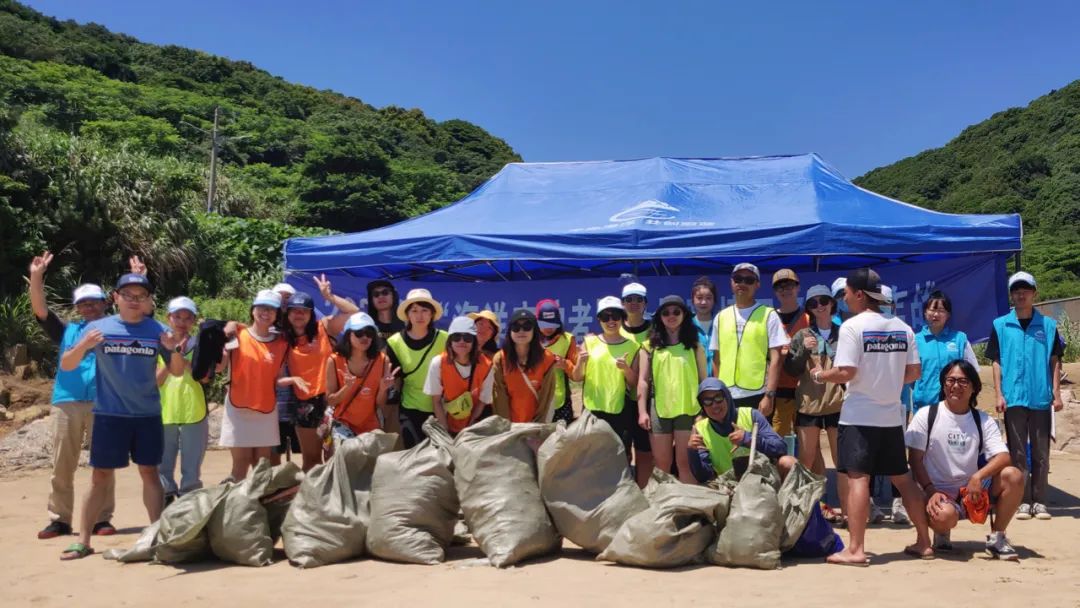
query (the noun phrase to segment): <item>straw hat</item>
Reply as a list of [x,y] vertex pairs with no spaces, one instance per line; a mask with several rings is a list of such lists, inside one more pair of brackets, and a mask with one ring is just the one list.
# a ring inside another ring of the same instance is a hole
[[434,310],[432,322],[438,321],[441,318],[443,311],[441,304],[432,297],[428,289],[418,288],[409,291],[405,300],[400,303],[397,310],[397,315],[400,320],[408,322],[406,311],[412,304],[421,303],[425,303],[431,306]]
[[500,323],[497,315],[492,311],[486,309],[478,312],[468,313],[468,317],[474,321],[481,319],[491,322],[496,327],[496,335],[501,332],[501,323]]

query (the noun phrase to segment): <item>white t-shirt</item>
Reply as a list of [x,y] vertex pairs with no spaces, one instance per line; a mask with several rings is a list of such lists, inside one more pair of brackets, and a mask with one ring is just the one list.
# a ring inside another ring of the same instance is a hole
[[[926,452],[923,461],[930,479],[937,489],[952,497],[957,496],[961,488],[965,487],[973,474],[978,471],[978,433],[970,411],[959,416],[951,412],[945,404],[940,403],[932,430],[931,442],[927,450],[926,436],[930,407],[923,407],[916,413],[905,434],[906,445],[910,448]],[[985,413],[979,412],[983,435],[983,456],[988,460],[994,456],[1007,451],[997,423]]]
[[837,353],[833,363],[833,367],[853,367],[857,369],[854,379],[848,383],[840,415],[840,424],[859,426],[884,427],[902,426],[903,406],[900,401],[906,365],[918,364],[920,360],[912,329],[899,318],[887,318],[873,311],[865,311],[842,323],[837,342]]
[[[441,366],[444,355],[440,354],[432,357],[423,389],[425,394],[432,396],[440,396],[444,390],[441,380]],[[493,399],[492,395],[494,378],[494,368],[491,368],[481,387],[479,398],[482,403],[491,404]],[[462,378],[468,379],[472,371],[469,365],[462,365],[455,362],[455,366]]]
[[[786,332],[780,319],[775,310],[771,310],[766,316],[766,330],[768,338],[768,345],[770,349],[786,346],[790,343],[790,339]],[[755,304],[747,308],[735,308],[735,321],[738,341],[741,341],[743,332],[748,319],[761,304]],[[719,351],[718,327],[720,315],[726,313],[728,309],[724,309],[714,318],[709,347],[710,351]],[[765,390],[764,386],[757,390],[747,390],[731,385],[730,390],[733,399],[738,399],[763,394]]]

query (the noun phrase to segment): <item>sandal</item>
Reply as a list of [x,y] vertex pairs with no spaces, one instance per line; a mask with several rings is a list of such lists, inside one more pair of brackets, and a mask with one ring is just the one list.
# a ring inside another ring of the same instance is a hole
[[91,547],[78,542],[70,545],[63,551],[60,559],[64,561],[69,561],[77,559],[81,559],[93,554],[95,550]]
[[96,536],[110,536],[116,534],[117,531],[113,525],[108,521],[102,521],[95,524],[92,529],[92,534]]

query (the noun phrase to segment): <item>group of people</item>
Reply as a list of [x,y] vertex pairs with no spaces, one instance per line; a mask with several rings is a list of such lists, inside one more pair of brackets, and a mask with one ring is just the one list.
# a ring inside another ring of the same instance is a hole
[[[185,296],[167,304],[168,327],[153,320],[153,289],[138,258],[112,291],[117,314],[107,317],[107,293],[97,285],[83,284],[73,293],[78,320],[65,323],[46,306],[43,276],[52,256],[46,252],[30,264],[30,290],[34,313],[62,351],[54,394],[55,456],[48,524],[39,539],[72,533],[73,477],[84,436],[90,443],[91,486],[82,508],[79,540],[64,551],[65,560],[90,555],[92,535],[111,534],[115,470],[136,463],[143,481],[143,499],[152,522],[175,497],[202,487],[201,464],[208,442],[204,386],[215,374],[228,373],[220,445],[229,448],[233,466],[228,481],[240,481],[262,457],[276,462],[291,452],[300,454],[304,471],[322,462],[340,440],[377,429],[397,433],[404,449],[424,440],[423,423],[432,416],[453,435],[486,416],[502,416],[514,422],[573,421],[571,382],[581,382],[581,408],[607,423],[622,442],[639,484],[645,486],[654,467],[673,472],[685,483],[703,483],[732,469],[739,476],[747,465],[751,442],[786,475],[799,462],[818,474],[826,471],[819,437],[825,432],[838,476],[839,510],[822,503],[823,514],[849,528],[850,542],[830,563],[868,565],[863,541],[872,506],[871,479],[886,476],[895,488],[894,520],[911,519],[918,539],[904,551],[924,559],[949,548],[949,530],[991,502],[996,502],[985,550],[997,558],[1018,558],[1004,534],[1011,517],[1049,519],[1045,505],[1051,409],[1061,409],[1058,372],[1064,344],[1053,320],[1035,311],[1036,279],[1021,271],[1008,280],[1013,310],[995,321],[986,354],[993,362],[998,411],[1004,412],[1008,448],[995,421],[974,407],[981,389],[976,358],[965,335],[949,326],[953,303],[945,293],[933,292],[922,308],[926,326],[917,333],[891,313],[891,292],[874,270],[860,268],[830,285],[811,285],[801,300],[798,274],[781,268],[770,277],[777,308],[757,301],[762,275],[754,264],[737,264],[729,277],[734,303],[716,313],[717,287],[705,276],[694,282],[688,299],[676,293],[659,299],[650,317],[648,290],[638,281],[599,301],[595,312],[601,331],[580,341],[564,329],[557,301],[549,299],[510,313],[504,338],[499,316],[486,310],[450,319],[447,331],[436,327],[445,311],[427,289],[412,289],[403,300],[386,279],[367,284],[367,311],[335,293],[324,276],[315,279],[320,295],[336,312],[317,319],[314,298],[285,283],[258,292],[245,319],[197,324],[198,306]],[[173,474],[179,458],[180,483]]]

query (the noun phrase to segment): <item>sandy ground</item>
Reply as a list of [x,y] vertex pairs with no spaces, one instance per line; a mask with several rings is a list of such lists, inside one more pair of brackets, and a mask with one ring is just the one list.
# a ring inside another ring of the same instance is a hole
[[[953,534],[959,553],[932,561],[912,560],[900,552],[913,538],[913,530],[887,524],[870,529],[867,548],[874,553],[872,568],[860,569],[825,565],[817,561],[785,561],[783,570],[768,572],[697,566],[671,571],[650,571],[600,563],[568,543],[561,554],[500,571],[478,561],[482,555],[476,547],[455,547],[447,564],[435,566],[400,565],[366,559],[305,571],[290,566],[278,550],[279,561],[263,569],[211,563],[179,567],[143,564],[122,565],[96,556],[67,564],[57,560],[61,551],[73,538],[37,541],[34,534],[46,522],[47,470],[28,471],[0,481],[0,594],[4,606],[56,606],[74,603],[82,606],[333,605],[326,602],[345,602],[384,606],[584,606],[716,606],[730,601],[725,597],[736,593],[745,607],[783,601],[784,605],[816,606],[850,602],[916,606],[934,604],[1080,606],[1080,456],[1055,452],[1052,459],[1050,510],[1054,520],[1014,522],[1008,533],[1024,559],[1019,564],[986,560],[981,552],[985,529],[964,523]],[[97,550],[130,547],[145,520],[137,474],[131,468],[118,475],[118,511],[114,520],[121,534],[94,542]],[[209,453],[203,479],[216,480],[227,475],[228,455],[219,451]],[[80,497],[90,472],[82,468],[78,475]]]

